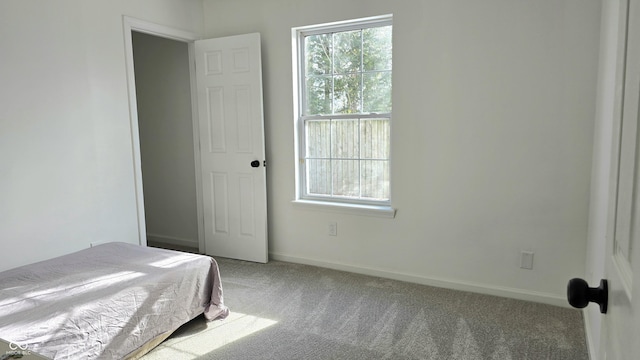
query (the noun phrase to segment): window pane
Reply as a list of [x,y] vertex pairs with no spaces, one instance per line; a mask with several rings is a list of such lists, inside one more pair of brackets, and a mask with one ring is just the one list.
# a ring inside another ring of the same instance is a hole
[[355,31],[333,33],[334,67],[334,73],[340,74],[349,73],[353,73],[361,71],[361,62],[362,52],[361,33],[360,29]]
[[360,157],[363,159],[388,159],[390,151],[390,128],[389,119],[362,119],[360,125]]
[[389,199],[389,161],[373,160],[362,160],[360,165],[361,167],[361,183],[362,190],[361,197],[363,198],[379,200],[385,200]]
[[355,197],[359,196],[359,160],[332,160],[333,172],[333,195],[338,196]]
[[358,142],[359,132],[358,128],[359,124],[357,119],[335,120],[332,121],[331,134],[332,157],[336,159],[341,159],[358,158],[359,154],[359,146]]
[[383,27],[363,29],[363,67],[364,71],[381,70],[392,70],[392,26],[386,26]]
[[[366,22],[354,21],[348,28],[358,30],[349,30],[341,25],[332,29],[325,24],[316,28],[306,27],[297,34],[304,34],[303,57],[299,59],[299,66],[303,69],[300,92],[301,112],[297,115],[304,120],[300,134],[304,161],[301,166],[303,180],[302,195],[314,199],[379,203],[389,201],[390,143],[390,118],[383,114],[392,113],[392,26],[370,27],[376,25]],[[371,113],[381,113],[370,119]]]
[[331,68],[331,45],[332,39],[331,34],[319,34],[305,37],[305,54],[306,58],[305,75],[327,75],[332,73]]
[[339,75],[334,77],[334,94],[333,113],[338,114],[345,114],[360,113],[361,111],[362,98],[361,89],[361,74],[354,74],[350,75]]
[[331,195],[331,161],[329,160],[306,159],[307,179],[307,193],[314,195]]
[[375,72],[371,73],[363,73],[363,98],[363,111],[366,113],[384,113],[391,112],[392,108],[391,91],[391,72]]
[[328,76],[311,76],[306,78],[306,105],[305,114],[309,115],[324,114],[331,114],[332,88],[332,78]]
[[331,155],[331,122],[328,120],[308,120],[305,122],[306,126],[306,135],[307,157],[316,158],[329,158]]

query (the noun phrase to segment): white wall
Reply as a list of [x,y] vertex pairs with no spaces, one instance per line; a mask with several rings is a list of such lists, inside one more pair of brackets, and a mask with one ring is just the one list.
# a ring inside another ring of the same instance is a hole
[[[4,256],[0,270],[84,248],[91,242],[116,240],[137,243],[138,235],[122,24],[122,14],[214,37],[258,31],[262,33],[269,191],[270,252],[277,257],[455,287],[467,288],[563,304],[567,279],[585,274],[586,247],[598,52],[600,2],[595,0],[484,1],[286,0],[204,0],[204,24],[200,1],[154,0],[119,1],[45,0],[3,0],[0,4],[0,190],[0,242]],[[394,46],[393,205],[399,210],[395,219],[382,219],[294,208],[294,164],[290,27],[389,13],[394,13]],[[535,251],[534,271],[518,269],[518,253],[523,249]],[[327,223],[338,220],[338,237],[326,236]]]
[[122,14],[198,33],[203,30],[202,1],[152,0],[85,1],[81,0],[2,0],[0,6],[0,153],[0,251],[3,255],[0,270],[86,248],[92,242],[119,241],[138,243],[138,230],[133,173],[132,148],[126,77]]
[[198,233],[194,152],[191,100],[191,88],[188,47],[187,43],[135,32],[132,37],[133,43],[138,114],[147,239],[159,241],[167,241],[198,248]]
[[[274,258],[321,265],[422,282],[566,305],[566,283],[570,278],[584,275],[598,60],[600,2],[595,0],[488,1],[360,0],[204,0],[206,36],[212,37],[252,32],[262,33],[265,112],[267,150],[270,252]],[[297,208],[291,202],[294,198],[294,120],[292,98],[291,27],[385,14],[394,14],[394,50],[392,202],[398,210],[395,220]],[[519,269],[519,251],[534,250],[534,270]],[[329,221],[338,221],[338,237],[326,236]]]

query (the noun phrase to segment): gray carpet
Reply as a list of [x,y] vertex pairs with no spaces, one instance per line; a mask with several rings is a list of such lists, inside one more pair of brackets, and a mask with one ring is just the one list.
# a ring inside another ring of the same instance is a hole
[[183,326],[166,341],[142,359],[148,360],[167,359],[432,359],[562,359],[588,359],[581,311],[535,303],[437,288],[308,266],[273,261],[265,265],[218,258],[226,302],[232,313],[226,320],[209,322],[200,317]]

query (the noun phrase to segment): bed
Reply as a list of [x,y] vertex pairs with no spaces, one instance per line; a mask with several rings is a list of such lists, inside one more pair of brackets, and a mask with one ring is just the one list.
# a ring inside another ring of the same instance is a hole
[[124,243],[107,243],[49,260],[0,272],[0,338],[47,357],[55,359],[137,359],[153,348],[183,324],[203,313],[208,320],[225,318],[229,312],[224,303],[218,265],[214,259],[207,256],[146,247]]

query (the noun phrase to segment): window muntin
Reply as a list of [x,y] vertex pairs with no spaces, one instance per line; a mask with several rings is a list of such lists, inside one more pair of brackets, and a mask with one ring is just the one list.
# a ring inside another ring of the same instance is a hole
[[388,204],[390,200],[390,141],[392,61],[391,18],[386,17],[375,21],[357,21],[337,26],[325,26],[298,30],[299,98],[301,102],[299,108],[299,138],[301,159],[299,169],[300,197],[305,199],[378,204]]

